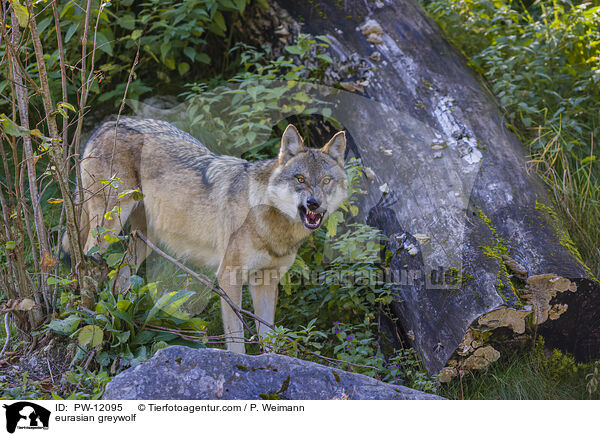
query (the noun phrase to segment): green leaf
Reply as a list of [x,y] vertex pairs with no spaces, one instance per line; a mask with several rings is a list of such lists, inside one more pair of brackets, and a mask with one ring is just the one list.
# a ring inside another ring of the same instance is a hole
[[[74,112],[76,112],[76,111],[75,107],[71,104],[67,102],[60,102],[59,104],[58,102],[57,108],[61,114],[65,111],[60,111],[64,108],[68,109]],[[62,116],[66,116],[66,114]]]
[[101,248],[97,246],[91,247],[90,250],[85,254],[90,257],[101,250]]
[[130,38],[133,40],[138,40],[142,35],[142,31],[138,29],[136,29],[131,33]]
[[118,301],[116,305],[117,309],[121,311],[125,311],[130,307],[131,303],[131,301],[127,300],[120,300],[122,301]]
[[183,324],[183,326],[196,330],[200,331],[201,330],[205,330],[207,323],[204,319],[196,317],[190,319]]
[[103,237],[107,242],[112,243],[118,242],[120,241],[119,237],[108,234],[105,234]]
[[18,22],[21,27],[27,27],[29,20],[29,13],[26,7],[22,5],[19,0],[11,0],[10,2],[13,9],[17,18]]
[[96,347],[102,343],[103,337],[103,331],[98,326],[92,325],[87,325],[81,329],[78,336],[78,341],[81,346],[91,345],[91,347]]
[[330,216],[327,221],[326,224],[327,231],[330,236],[336,236],[337,233],[338,217],[335,213],[331,215]]
[[143,195],[139,190],[135,189],[131,189],[121,192],[118,196],[119,199],[131,195],[131,197],[134,201],[138,201],[142,199],[143,199]]
[[129,338],[131,334],[131,332],[130,331],[126,331],[116,335],[119,342],[120,343],[126,343]]
[[10,136],[21,137],[26,136],[26,133],[16,124],[4,114],[0,114],[0,124],[2,125],[2,129],[4,133]]
[[158,333],[146,330],[143,330],[135,336],[135,337],[131,342],[131,344],[135,345],[139,345],[146,344],[152,341],[156,335]]
[[111,220],[113,219],[112,215],[121,213],[122,209],[118,206],[114,206],[112,210],[107,212],[104,214],[104,218],[107,220]]
[[[133,30],[135,27],[135,18],[134,14],[130,13],[126,13],[128,14],[124,14],[118,19],[117,23],[122,27],[127,30]],[[133,38],[136,39],[138,38]]]
[[110,56],[114,55],[113,54],[112,41],[103,33],[99,31],[96,34],[96,48],[104,52]]
[[190,65],[186,62],[180,62],[178,65],[178,71],[180,75],[183,75],[190,70]]
[[209,64],[211,63],[211,59],[210,56],[205,53],[201,53],[197,55],[197,61],[202,63]]
[[16,242],[14,241],[7,241],[5,244],[5,248],[8,250],[12,250],[16,248]]
[[172,58],[168,58],[164,60],[164,62],[165,66],[170,69],[173,70],[175,69],[175,60]]
[[124,253],[112,253],[106,256],[106,260],[107,264],[110,268],[112,268],[116,266],[122,262],[124,255]]
[[57,319],[53,320],[48,324],[48,328],[56,333],[64,335],[69,335],[75,332],[81,321],[80,317],[76,315],[70,315],[69,317],[63,320]]
[[214,15],[213,19],[215,24],[219,27],[218,28],[224,32],[228,29],[227,28],[224,17],[220,11],[217,11]]
[[78,28],[80,23],[78,22],[76,23],[75,23],[70,26],[69,27],[65,36],[64,44],[67,44],[73,35],[74,35]]
[[[38,22],[37,28],[38,26],[38,31],[40,35],[44,34],[45,31],[51,23],[53,23],[54,18],[52,17],[48,17]],[[54,31],[54,27],[51,27],[52,31],[53,33]]]
[[158,350],[163,349],[169,346],[169,344],[164,341],[158,341],[152,345],[151,352],[152,355],[156,353]]
[[132,319],[130,315],[127,313],[117,309],[110,309],[109,307],[109,311],[114,317],[126,322],[132,330],[134,328],[134,324]]
[[154,318],[157,313],[161,310],[174,317],[182,319],[185,315],[179,309],[184,302],[191,297],[195,293],[192,291],[180,291],[178,292],[170,292],[162,295],[150,310],[147,315],[142,328],[145,328],[148,322]]
[[190,58],[193,62],[196,54],[196,50],[193,47],[189,46],[188,46],[184,48],[183,51],[186,56]]
[[287,52],[291,54],[300,56],[304,54],[304,50],[301,48],[297,46],[286,46],[285,49]]

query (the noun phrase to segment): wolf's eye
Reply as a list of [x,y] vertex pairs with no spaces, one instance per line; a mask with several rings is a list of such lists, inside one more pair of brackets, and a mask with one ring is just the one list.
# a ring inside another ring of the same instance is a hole
[[331,178],[327,177],[323,179],[323,183],[325,184],[329,184],[331,180]]
[[304,183],[305,181],[304,177],[300,176],[297,176],[296,178],[299,183]]

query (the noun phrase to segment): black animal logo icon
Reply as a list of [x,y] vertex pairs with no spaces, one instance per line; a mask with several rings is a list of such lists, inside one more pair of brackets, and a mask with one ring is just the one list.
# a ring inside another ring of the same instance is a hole
[[6,426],[8,433],[14,433],[18,425],[22,427],[39,428],[48,428],[50,415],[50,411],[36,404],[29,402],[24,401],[2,406],[6,409]]

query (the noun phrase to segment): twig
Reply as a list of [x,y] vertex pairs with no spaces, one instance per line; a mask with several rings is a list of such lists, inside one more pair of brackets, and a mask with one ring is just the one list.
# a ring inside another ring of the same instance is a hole
[[78,391],[80,386],[83,381],[85,377],[85,373],[91,362],[94,355],[96,354],[97,348],[94,348],[90,353],[83,368],[82,374],[80,380],[77,385],[74,391]]
[[47,357],[46,361],[47,359],[47,364],[51,379],[53,384],[55,384],[55,382],[52,371],[49,360]]
[[4,345],[1,351],[0,352],[0,358],[2,358],[3,357],[10,340],[10,328],[8,322],[8,318],[10,314],[8,311],[5,315],[4,320],[6,336],[6,340]]
[[256,315],[237,306],[229,297],[222,288],[215,284],[206,276],[200,273],[195,272],[167,254],[147,239],[138,229],[131,233],[133,237],[138,237],[149,247],[158,254],[203,284],[218,295],[231,307],[247,329],[253,334],[255,334],[253,329],[248,325],[242,315],[243,314],[250,317],[272,329],[274,326]]

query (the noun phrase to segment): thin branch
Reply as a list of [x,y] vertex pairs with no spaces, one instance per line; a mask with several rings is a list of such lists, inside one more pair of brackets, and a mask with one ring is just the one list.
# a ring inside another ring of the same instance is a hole
[[[32,0],[25,0],[30,15],[29,26],[38,68],[42,100],[51,143],[50,152],[51,160],[56,169],[55,174],[65,205],[67,232],[71,247],[71,253],[75,259],[75,272],[80,286],[82,287],[85,269],[84,257],[82,252],[77,224],[76,212],[68,182],[67,163],[62,158],[58,144],[61,140],[59,136],[56,120],[57,112],[54,107],[49,87],[48,77],[45,62],[43,48],[35,19],[31,18],[34,14]],[[84,300],[84,305],[93,306],[95,302],[93,296]]]
[[10,314],[8,311],[5,315],[4,320],[6,336],[6,340],[4,345],[1,351],[0,352],[0,358],[2,358],[3,357],[10,340],[10,327],[8,321],[8,319]]
[[254,330],[248,325],[242,315],[245,315],[252,318],[270,328],[273,328],[274,326],[251,312],[245,310],[241,308],[230,299],[223,289],[216,285],[206,276],[200,273],[197,273],[184,265],[163,251],[147,239],[138,229],[131,233],[133,237],[138,237],[149,247],[159,255],[173,264],[197,280],[211,290],[217,294],[229,305],[251,333],[254,334]]

